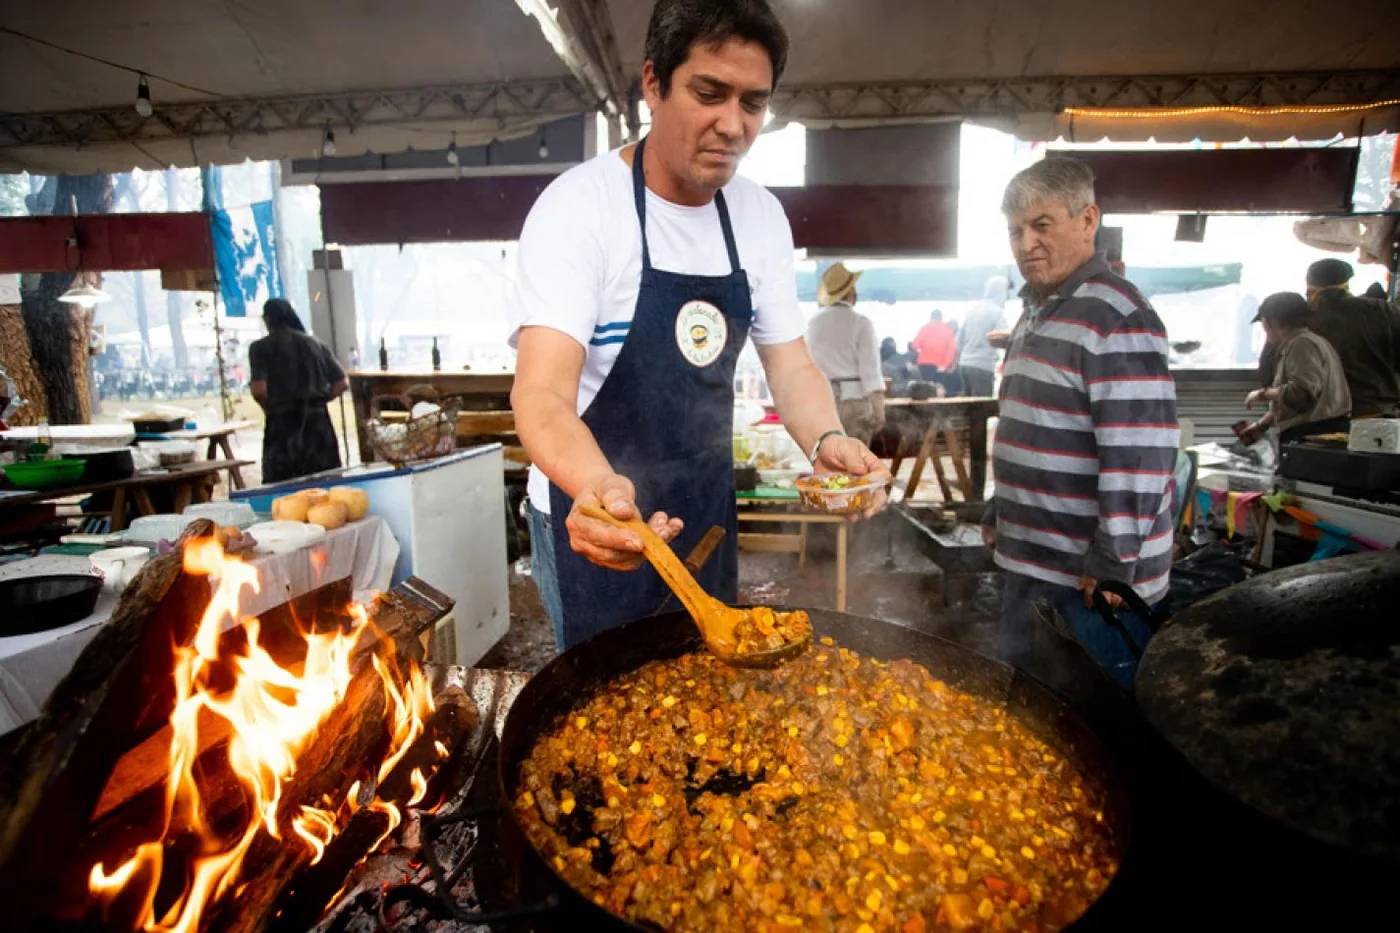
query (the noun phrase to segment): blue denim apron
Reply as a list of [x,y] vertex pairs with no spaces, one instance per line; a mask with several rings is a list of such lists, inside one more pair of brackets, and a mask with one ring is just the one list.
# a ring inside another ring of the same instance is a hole
[[[723,192],[716,192],[715,202],[731,267],[729,275],[705,276],[668,272],[652,267],[647,238],[643,139],[635,150],[632,169],[635,204],[642,235],[642,269],[638,299],[623,347],[598,393],[581,417],[614,470],[635,483],[637,505],[644,519],[659,510],[683,520],[685,528],[671,546],[686,555],[713,525],[726,530],[722,544],[697,576],[705,591],[731,604],[737,597],[737,519],[732,460],[733,380],[736,362],[754,318],[748,279],[742,268]],[[571,550],[565,519],[574,503],[561,489],[550,484],[550,512],[566,649],[627,621],[656,613],[671,592],[648,563],[635,572],[614,571],[593,564]]]

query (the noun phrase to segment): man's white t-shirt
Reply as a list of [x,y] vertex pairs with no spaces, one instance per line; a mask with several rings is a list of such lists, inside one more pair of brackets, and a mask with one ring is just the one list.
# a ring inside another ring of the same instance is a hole
[[[642,268],[642,245],[629,166],[615,149],[560,174],[541,194],[528,215],[519,241],[515,288],[510,312],[512,348],[516,346],[521,327],[546,326],[571,336],[588,351],[577,396],[580,416],[597,394],[621,350],[635,310]],[[723,189],[743,268],[748,276],[755,316],[750,335],[757,345],[774,345],[803,337],[807,325],[797,302],[792,230],[780,203],[765,187],[738,175]],[[680,206],[665,200],[646,190],[647,233],[653,267],[682,274],[721,276],[732,271],[715,202],[699,207]],[[537,467],[531,467],[527,494],[534,508],[549,513],[549,481]]]

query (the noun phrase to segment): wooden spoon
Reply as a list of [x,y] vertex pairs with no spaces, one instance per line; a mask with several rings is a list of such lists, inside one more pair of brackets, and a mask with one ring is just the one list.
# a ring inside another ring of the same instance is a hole
[[735,627],[748,616],[746,611],[728,606],[705,592],[667,543],[645,523],[636,519],[623,521],[600,507],[581,506],[580,511],[587,516],[636,533],[642,538],[644,555],[689,611],[711,652],[728,664],[741,667],[772,667],[800,654],[810,643],[811,635],[773,649],[740,654],[736,652],[737,642]]

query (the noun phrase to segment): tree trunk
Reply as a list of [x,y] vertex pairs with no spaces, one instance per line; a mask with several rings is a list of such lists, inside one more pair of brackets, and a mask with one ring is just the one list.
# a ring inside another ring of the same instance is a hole
[[[174,363],[177,369],[183,370],[189,367],[189,354],[183,333],[182,322],[184,307],[184,298],[178,291],[168,291],[167,296],[167,317],[170,330]],[[179,212],[178,186],[179,182],[178,170],[169,167],[164,173],[167,201],[167,210],[172,213]]]
[[[86,423],[91,417],[87,355],[91,317],[85,310],[57,300],[81,276],[83,281],[101,286],[101,271],[86,270],[81,272],[82,256],[73,255],[74,271],[25,276],[22,281],[22,313],[31,350],[47,395],[47,416],[52,424]],[[30,198],[33,213],[66,213],[75,203],[79,213],[108,213],[113,205],[113,181],[110,175],[97,174],[85,176],[59,176]]]

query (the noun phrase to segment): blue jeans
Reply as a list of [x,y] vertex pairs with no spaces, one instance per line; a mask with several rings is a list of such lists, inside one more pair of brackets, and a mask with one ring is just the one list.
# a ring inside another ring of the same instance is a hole
[[531,574],[540,596],[541,602],[556,636],[556,647],[562,652],[564,648],[563,621],[564,614],[558,581],[551,516],[539,510],[531,503],[529,509],[531,548]]
[[[1033,667],[1031,652],[1033,626],[1040,624],[1035,620],[1036,604],[1043,601],[1063,619],[1071,635],[1122,689],[1131,689],[1137,668],[1137,654],[1127,647],[1118,629],[1109,626],[1096,610],[1085,606],[1082,592],[1075,588],[1053,584],[1014,573],[1006,573],[1001,616],[997,634],[997,653],[1000,660],[1020,668]],[[1141,618],[1125,609],[1119,609],[1117,615],[1141,651],[1151,636],[1151,630]]]

